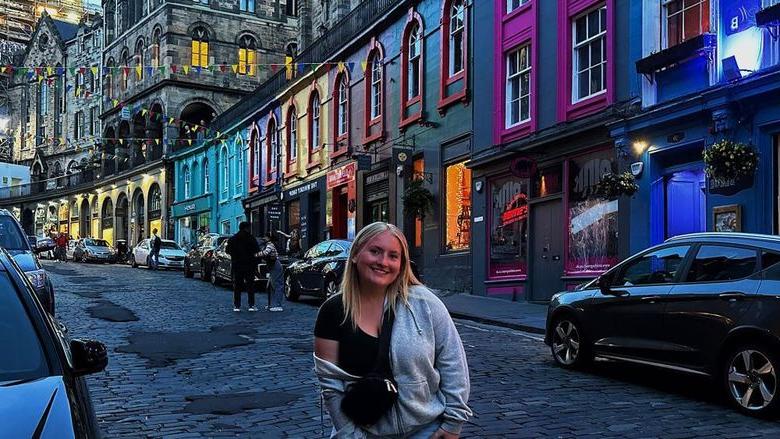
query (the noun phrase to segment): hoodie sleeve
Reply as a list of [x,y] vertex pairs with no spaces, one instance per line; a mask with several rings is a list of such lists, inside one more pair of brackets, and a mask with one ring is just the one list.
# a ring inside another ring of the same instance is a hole
[[440,389],[445,398],[445,410],[443,415],[444,421],[441,428],[446,431],[455,434],[460,434],[462,425],[472,414],[467,404],[470,391],[470,377],[465,353],[460,336],[444,304],[431,293],[433,298],[430,302],[431,315],[434,329],[436,352],[434,364],[440,375]]
[[365,432],[354,424],[341,410],[341,405],[344,395],[345,381],[338,378],[337,375],[344,374],[338,367],[315,356],[315,371],[320,385],[321,393],[325,408],[330,416],[331,422],[335,430],[335,434],[330,437],[335,438],[365,438]]

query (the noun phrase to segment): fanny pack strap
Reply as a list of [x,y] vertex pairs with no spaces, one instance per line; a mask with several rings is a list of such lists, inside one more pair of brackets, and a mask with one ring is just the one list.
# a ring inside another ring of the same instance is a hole
[[392,330],[394,319],[394,315],[392,308],[388,307],[384,315],[382,326],[379,338],[379,346],[373,372],[379,374],[384,377],[392,377],[389,354],[391,342]]

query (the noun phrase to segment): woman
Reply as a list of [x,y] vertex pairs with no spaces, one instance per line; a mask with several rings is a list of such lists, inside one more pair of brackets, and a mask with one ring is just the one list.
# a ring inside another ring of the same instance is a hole
[[[399,229],[391,224],[376,222],[363,228],[353,242],[341,286],[341,293],[332,297],[323,304],[317,317],[314,347],[315,367],[325,403],[334,427],[332,437],[356,438],[373,437],[437,438],[454,439],[459,437],[461,426],[472,414],[467,405],[470,387],[467,362],[460,337],[443,303],[414,277],[410,266],[407,242]],[[346,386],[372,370],[377,356],[379,335],[382,325],[382,317],[387,306],[394,312],[390,353],[391,367],[398,390],[398,401],[376,424],[365,428],[357,427],[340,409]]]

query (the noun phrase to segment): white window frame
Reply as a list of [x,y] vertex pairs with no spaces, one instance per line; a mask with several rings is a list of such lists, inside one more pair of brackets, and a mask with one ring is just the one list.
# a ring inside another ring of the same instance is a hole
[[255,132],[253,136],[253,141],[251,146],[253,149],[253,155],[254,159],[253,168],[253,176],[259,176],[260,172],[260,158],[261,156],[260,151],[261,149],[259,139],[259,132]]
[[289,132],[288,143],[288,150],[289,152],[288,163],[292,163],[297,161],[297,148],[298,144],[297,131],[297,125],[298,121],[297,112],[293,107],[290,111],[288,122],[289,126],[288,128]]
[[184,198],[185,200],[190,198],[191,194],[191,171],[189,166],[185,166],[184,171]]
[[[532,80],[531,75],[532,69],[531,48],[530,44],[525,44],[516,48],[507,54],[506,59],[505,112],[505,128],[509,129],[522,124],[531,120],[531,100]],[[512,85],[516,81],[519,92],[516,99],[512,99],[511,93]],[[524,119],[522,113],[523,101],[527,101],[528,116]],[[517,106],[517,121],[512,121],[512,109]],[[523,80],[527,76],[528,89],[524,91],[522,88]],[[523,65],[523,60],[521,55],[525,49],[526,53],[526,65]],[[511,67],[514,62],[516,68],[514,73],[509,73],[512,71]]]
[[[450,22],[449,27],[449,54],[448,77],[452,77],[464,71],[466,62],[463,55],[465,52],[466,45],[465,24],[467,17],[466,5],[464,0],[455,0],[450,4],[449,18]],[[458,38],[460,42],[460,68],[456,70],[456,47]],[[460,10],[456,7],[460,5]]]
[[508,14],[519,8],[529,2],[531,0],[506,0],[506,13]]
[[[607,89],[607,65],[608,59],[606,38],[608,27],[606,21],[607,13],[605,4],[587,11],[575,17],[572,21],[572,73],[571,80],[572,90],[571,101],[573,104],[606,93]],[[601,68],[601,74],[602,88],[596,91],[589,90],[589,93],[579,98],[579,74],[587,72],[589,79],[588,83],[590,89],[592,71],[597,68]],[[598,64],[593,64],[591,59],[587,68],[583,70],[579,71],[579,57],[578,50],[584,47],[591,47],[595,44],[601,44],[601,59]],[[599,14],[599,26],[604,28],[595,35],[591,37],[587,37],[588,33],[587,27],[589,22],[586,17],[593,13]],[[585,16],[586,33],[586,39],[580,42],[576,42],[577,34],[577,20]],[[602,16],[605,21],[602,23]],[[603,9],[604,13],[600,13]]]
[[382,116],[382,69],[382,64],[378,56],[379,52],[375,52],[371,59],[371,74],[370,119],[374,120]]
[[220,153],[221,158],[222,172],[222,189],[221,194],[223,199],[227,198],[229,191],[229,159],[228,154],[227,147],[223,147]]
[[407,42],[408,57],[407,74],[407,100],[411,100],[421,95],[420,85],[420,79],[422,75],[421,68],[422,40],[420,23],[415,23],[409,34],[409,38]]
[[346,135],[348,131],[348,114],[347,116],[348,108],[348,86],[345,77],[342,76],[340,81],[338,95],[339,100],[338,103],[338,136]]
[[[703,2],[708,0],[698,0],[696,4],[691,6],[685,7],[685,3],[684,0],[663,0],[661,4],[661,38],[662,50],[671,47],[669,41],[669,25],[668,25],[670,17],[668,10],[669,5],[678,1],[681,1],[683,5],[678,12],[672,14],[672,16],[679,15],[681,16],[680,28],[684,31],[685,27],[685,12],[693,8],[699,8],[699,32],[695,36],[701,35],[704,32],[701,26],[702,9],[701,8]],[[710,21],[710,27],[712,30],[712,25],[711,21],[713,17],[712,11],[707,11]],[[686,41],[683,34],[683,38],[680,42],[673,44],[675,45]],[[711,0],[709,0],[708,7],[711,8]]]
[[312,130],[311,139],[311,151],[315,151],[319,148],[321,143],[320,132],[320,107],[321,105],[320,100],[319,93],[315,93],[311,101],[310,105],[312,114],[311,121],[312,125],[311,130]]
[[202,167],[203,169],[203,180],[204,188],[203,186],[204,193],[209,193],[210,191],[210,180],[209,169],[208,165],[209,165],[208,159],[204,159]]
[[237,176],[236,187],[239,188],[239,192],[243,185],[243,180],[244,176],[243,169],[244,165],[243,154],[244,150],[242,141],[238,141],[236,145],[237,165],[237,170],[236,174]]

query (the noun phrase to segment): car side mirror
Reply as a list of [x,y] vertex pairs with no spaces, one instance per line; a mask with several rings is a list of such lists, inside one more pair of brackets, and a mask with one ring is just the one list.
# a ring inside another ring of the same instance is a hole
[[606,295],[612,295],[612,291],[610,287],[611,280],[611,276],[610,276],[603,275],[598,278],[598,285],[601,292]]
[[70,344],[74,373],[78,376],[86,375],[96,373],[104,370],[108,363],[107,351],[105,345],[98,341],[86,339],[73,339]]
[[32,236],[30,237],[28,237],[28,242],[31,247],[35,253],[38,253],[40,251],[37,244],[37,238]]

